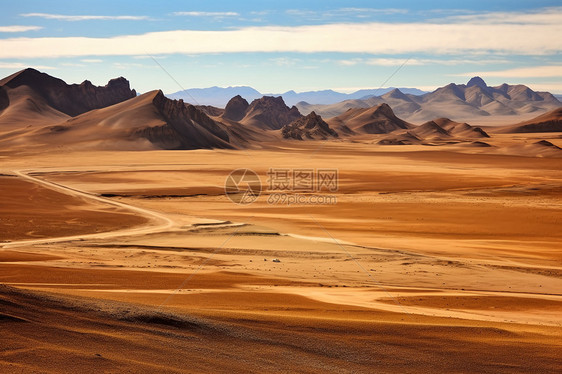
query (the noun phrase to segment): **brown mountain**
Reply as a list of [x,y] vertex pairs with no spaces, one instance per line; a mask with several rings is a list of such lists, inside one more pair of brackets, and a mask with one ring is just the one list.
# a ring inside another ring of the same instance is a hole
[[448,132],[450,135],[463,138],[488,138],[490,137],[484,130],[479,127],[472,126],[466,123],[461,123],[453,121],[447,118],[439,118],[432,121]]
[[443,128],[434,121],[429,121],[411,130],[410,133],[414,134],[421,139],[436,138],[450,137],[451,136],[448,131]]
[[24,144],[47,144],[51,147],[56,146],[64,146],[73,148],[110,149],[120,150],[169,149],[228,148],[232,148],[227,131],[204,113],[193,106],[179,101],[167,99],[160,90],[151,92],[105,108],[93,110],[55,125],[50,125],[31,130],[25,134],[18,137],[17,141],[25,140]]
[[294,106],[290,109],[285,103],[282,97],[263,96],[262,98],[254,100],[245,111],[245,115],[239,122],[247,126],[253,126],[262,129],[270,129],[277,130],[297,119],[302,117],[298,109]]
[[330,127],[322,118],[312,111],[309,115],[300,118],[283,127],[281,131],[283,138],[300,140],[307,139],[320,139],[337,138],[339,134]]
[[408,129],[413,127],[413,125],[397,117],[388,104],[381,104],[377,106],[369,108],[360,108],[350,109],[341,115],[327,120],[327,122],[332,128],[337,129],[346,126],[353,131],[357,133],[372,134],[380,134],[389,133],[398,129]]
[[470,122],[477,120],[481,122],[494,116],[524,116],[528,117],[534,113],[539,113],[552,110],[562,105],[558,99],[548,92],[537,92],[524,85],[512,85],[504,84],[490,88],[480,77],[474,77],[465,85],[452,83],[427,94],[419,95],[404,94],[398,90],[394,90],[382,96],[375,96],[358,100],[348,100],[328,105],[316,105],[303,102],[296,104],[300,111],[305,114],[314,111],[318,114],[327,117],[339,116],[351,108],[366,108],[378,105],[384,102],[392,107],[396,115],[410,122],[424,122],[442,117],[448,117]]
[[122,77],[110,80],[108,84],[102,87],[94,86],[91,82],[87,80],[80,84],[74,84],[68,85],[62,80],[29,68],[0,80],[0,85],[8,91],[8,97],[11,91],[24,87],[36,94],[35,96],[44,100],[44,103],[56,110],[69,116],[75,116],[91,110],[106,107],[126,100],[136,96],[135,90],[131,90],[128,81]]
[[478,127],[474,127],[466,123],[460,123],[452,121],[447,118],[439,118],[405,131],[395,131],[379,141],[378,144],[387,145],[402,145],[425,144],[435,145],[438,144],[446,144],[469,141],[471,145],[478,146],[489,146],[485,143],[472,141],[477,138],[487,138],[491,137],[485,131]]
[[247,109],[248,111],[249,104],[246,100],[239,95],[237,95],[231,99],[227,104],[221,117],[231,120],[235,121],[239,121],[243,119],[246,114]]
[[503,127],[496,131],[500,133],[528,133],[551,132],[562,132],[562,106],[556,109],[534,118],[530,120],[518,123],[517,124]]

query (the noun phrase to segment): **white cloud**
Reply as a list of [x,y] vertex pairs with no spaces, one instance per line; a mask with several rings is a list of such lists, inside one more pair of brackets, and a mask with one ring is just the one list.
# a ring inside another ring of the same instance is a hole
[[86,63],[101,63],[104,61],[101,59],[82,59],[79,61]]
[[28,64],[16,62],[0,62],[0,69],[4,69],[21,70],[32,66],[36,69],[47,70],[57,69],[55,67],[42,65],[38,65]]
[[284,12],[287,14],[297,17],[313,20],[322,20],[345,17],[357,18],[359,19],[372,17],[376,15],[383,15],[404,14],[408,13],[408,9],[384,8],[369,8],[347,7],[345,8],[333,9],[320,11],[304,9],[289,9]]
[[66,56],[141,55],[148,53],[155,55],[164,54],[192,54],[258,52],[289,52],[306,53],[325,52],[360,53],[384,55],[401,54],[466,55],[482,54],[557,55],[562,51],[562,13],[557,15],[559,22],[546,24],[514,24],[495,21],[488,24],[454,23],[350,23],[287,27],[265,26],[216,31],[182,30],[155,32],[138,35],[124,35],[106,38],[72,37],[16,38],[0,39],[0,58],[58,57]]
[[12,26],[0,26],[0,32],[9,33],[13,33],[31,31],[36,31],[42,29],[42,27],[36,26],[28,26],[14,25]]
[[452,16],[445,18],[445,22],[458,22],[476,24],[486,24],[494,22],[500,22],[508,24],[541,24],[545,25],[554,24],[559,24],[560,22],[562,11],[562,7],[552,7],[550,8],[544,8],[536,11],[522,12],[500,12],[478,13],[458,15]]
[[467,58],[450,58],[434,59],[412,58],[408,59],[402,58],[355,58],[353,59],[336,60],[337,63],[344,66],[352,66],[360,64],[379,66],[399,66],[406,62],[406,65],[447,65],[451,66],[472,64],[476,65],[497,64],[509,63],[510,61],[506,59],[494,58],[483,58],[479,59]]
[[562,77],[562,65],[557,66],[555,65],[548,65],[546,66],[539,66],[518,68],[496,71],[490,71],[470,72],[453,75],[456,76],[471,77],[474,76],[492,77],[515,78],[539,78]]
[[347,8],[341,8],[332,12],[337,13],[354,13],[358,15],[365,14],[408,14],[408,9],[386,8],[359,8],[349,7]]
[[279,66],[284,66],[289,67],[294,66],[301,62],[301,60],[296,58],[281,57],[277,58],[273,58],[268,60]]
[[96,20],[147,20],[150,18],[147,16],[133,16],[129,15],[115,16],[91,15],[66,15],[43,13],[24,13],[19,16],[28,17],[37,17],[47,19],[51,19],[67,21],[73,21]]
[[174,12],[173,15],[180,16],[204,17],[228,17],[239,16],[240,14],[236,12],[212,12],[192,11],[188,11],[186,12]]

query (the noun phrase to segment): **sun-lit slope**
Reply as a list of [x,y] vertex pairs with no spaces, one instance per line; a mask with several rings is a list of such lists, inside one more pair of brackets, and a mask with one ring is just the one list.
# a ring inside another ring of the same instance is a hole
[[105,108],[91,111],[53,126],[46,126],[27,135],[27,140],[32,143],[54,146],[77,146],[89,148],[112,149],[184,149],[207,148],[230,148],[229,137],[226,131],[214,121],[193,106],[187,105],[180,101],[173,101],[165,98],[161,91],[152,91],[145,94],[115,105]]
[[20,86],[15,88],[3,87],[0,86],[0,132],[5,133],[13,131],[20,130],[33,126],[39,126],[66,120],[69,116],[55,109],[48,104],[44,98],[28,86]]

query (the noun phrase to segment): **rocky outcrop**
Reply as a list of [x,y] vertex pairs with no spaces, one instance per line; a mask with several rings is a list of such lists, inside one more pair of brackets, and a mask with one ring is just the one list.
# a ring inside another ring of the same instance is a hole
[[74,84],[68,85],[62,80],[40,72],[34,69],[28,68],[12,75],[0,81],[0,86],[4,86],[10,88],[16,88],[20,86],[27,86],[43,98],[48,105],[61,112],[73,117],[94,109],[102,108],[116,104],[136,96],[135,90],[131,90],[129,83],[126,79],[122,77],[110,80],[106,86],[94,86],[91,82],[87,80],[80,84]]
[[283,127],[281,131],[283,138],[290,139],[304,140],[305,139],[327,139],[331,137],[336,138],[338,137],[337,132],[330,128],[330,126],[319,116],[313,111],[309,115],[302,117]]
[[224,111],[223,118],[235,121],[240,121],[246,114],[249,104],[246,100],[239,95],[237,95],[231,99],[227,104]]
[[295,106],[290,108],[286,105],[282,97],[263,96],[262,98],[254,100],[250,105],[246,111],[246,116],[240,121],[245,124],[255,126],[262,129],[270,129],[277,130],[301,117],[303,117]]
[[183,100],[171,100],[165,97],[161,90],[153,98],[153,104],[166,123],[165,125],[144,128],[136,131],[132,136],[141,136],[162,148],[167,149],[187,149],[210,148],[232,148],[229,144],[229,137],[226,131],[204,113],[192,105],[183,103]]

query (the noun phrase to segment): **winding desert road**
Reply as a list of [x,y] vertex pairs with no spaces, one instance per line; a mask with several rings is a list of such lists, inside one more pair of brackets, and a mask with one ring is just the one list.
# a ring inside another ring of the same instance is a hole
[[165,215],[157,212],[142,208],[133,206],[125,203],[108,199],[95,194],[86,192],[48,181],[29,175],[33,171],[25,170],[11,171],[20,178],[45,187],[65,194],[111,205],[131,211],[148,219],[149,223],[145,225],[113,231],[98,233],[77,235],[58,237],[27,240],[20,240],[2,244],[0,247],[5,248],[10,248],[38,244],[62,242],[84,239],[104,239],[129,235],[139,235],[150,234],[169,230],[177,226],[176,222]]

